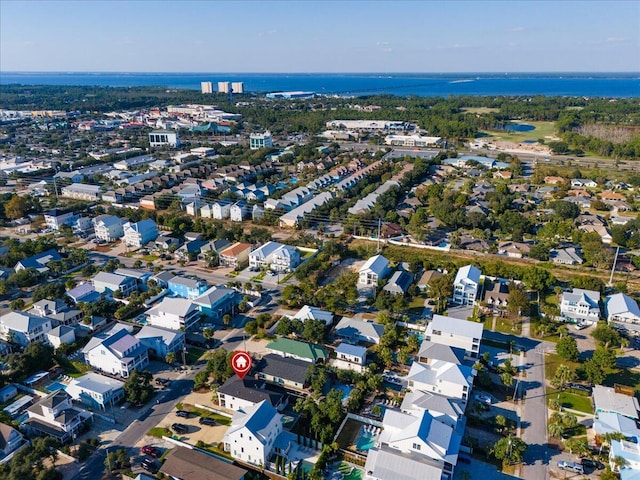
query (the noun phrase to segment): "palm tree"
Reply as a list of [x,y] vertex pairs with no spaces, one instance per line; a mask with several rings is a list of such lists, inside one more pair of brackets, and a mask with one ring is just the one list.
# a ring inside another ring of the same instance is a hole
[[554,387],[558,388],[566,384],[571,381],[575,378],[575,372],[568,366],[564,364],[560,364],[557,368],[553,378],[551,382]]
[[614,471],[618,471],[622,468],[627,464],[627,460],[621,456],[617,456],[613,458],[612,462],[614,466]]
[[549,435],[554,438],[561,438],[565,431],[565,427],[560,423],[550,423],[548,426]]

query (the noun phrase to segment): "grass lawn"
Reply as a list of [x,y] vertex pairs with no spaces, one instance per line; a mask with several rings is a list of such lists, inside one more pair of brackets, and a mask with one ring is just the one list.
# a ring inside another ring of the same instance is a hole
[[519,323],[515,325],[512,320],[502,318],[498,318],[496,322],[496,331],[507,334],[511,334],[520,335],[521,331],[521,324]]
[[525,121],[520,123],[535,126],[534,130],[527,132],[519,132],[497,131],[491,130],[487,132],[493,139],[514,142],[520,142],[528,140],[536,140],[550,136],[555,135],[555,122],[533,121]]
[[65,374],[73,378],[77,378],[83,375],[87,372],[91,370],[90,366],[82,362],[76,361],[72,361],[66,358],[60,356],[56,356],[55,359],[56,363],[63,369]]
[[592,414],[593,410],[590,396],[583,395],[566,391],[555,391],[551,389],[547,390],[549,403],[553,399],[558,398],[561,403],[562,407],[583,412],[587,414]]
[[[188,364],[194,364],[198,362],[207,352],[207,350],[195,347],[189,346],[186,356],[186,360]],[[178,354],[178,356],[178,362],[180,359]]]
[[161,427],[152,427],[147,433],[147,435],[159,438],[161,438],[164,436],[168,437],[172,437],[173,434],[169,429]]
[[152,255],[143,255],[142,257],[141,255],[141,260],[148,262],[154,262],[158,260],[159,258],[158,256]]
[[480,114],[493,113],[498,112],[501,110],[499,108],[485,107],[470,107],[466,108],[461,109],[467,113]]
[[493,317],[491,316],[487,316],[484,321],[483,324],[483,329],[485,330],[492,331],[493,321]]
[[555,374],[556,369],[560,364],[564,364],[575,370],[575,369],[581,365],[579,362],[573,362],[565,360],[555,353],[549,353],[545,355],[545,379],[551,380]]
[[407,313],[412,314],[418,315],[422,313],[424,309],[424,303],[427,297],[421,295],[417,295],[413,297],[407,308]]
[[189,411],[202,417],[206,417],[214,419],[218,423],[222,425],[230,425],[231,421],[231,418],[221,415],[215,413],[205,409],[201,409],[187,404],[183,404],[182,409]]

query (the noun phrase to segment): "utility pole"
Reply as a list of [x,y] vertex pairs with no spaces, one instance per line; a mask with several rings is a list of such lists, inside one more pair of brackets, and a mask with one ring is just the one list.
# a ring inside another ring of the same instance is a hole
[[378,222],[378,229],[377,248],[377,253],[380,253],[380,249],[381,231],[381,219],[379,219]]
[[616,250],[616,252],[612,268],[608,285],[610,287],[614,286],[613,285],[612,280],[613,282],[613,277],[616,265],[620,247],[618,246]]

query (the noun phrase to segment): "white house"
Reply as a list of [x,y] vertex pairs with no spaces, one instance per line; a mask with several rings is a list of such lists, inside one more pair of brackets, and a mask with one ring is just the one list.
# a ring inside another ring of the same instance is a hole
[[70,345],[75,342],[75,329],[71,327],[62,325],[52,329],[46,334],[47,340],[54,348],[57,348],[64,344]]
[[453,469],[456,463],[462,436],[450,426],[434,418],[429,411],[425,410],[415,414],[410,414],[390,409],[386,409],[383,421],[383,430],[375,447],[369,450],[365,466],[367,479],[384,480],[412,479],[417,478],[435,480],[453,477]]
[[249,254],[249,266],[256,269],[265,268],[269,268],[275,271],[282,272],[289,272],[295,269],[301,263],[300,254],[296,248],[288,245],[284,245],[280,243],[269,241]]
[[24,441],[23,435],[16,429],[4,423],[0,423],[0,463],[8,455],[9,455],[21,446]]
[[82,351],[86,362],[96,369],[114,375],[119,375],[126,379],[134,369],[138,370],[142,370],[149,364],[147,348],[138,339],[133,336],[122,326],[116,326],[100,338],[101,337],[93,337]]
[[319,320],[325,323],[325,325],[330,326],[333,321],[333,313],[331,312],[325,311],[319,308],[307,305],[304,305],[294,316],[293,318],[301,321],[304,323],[305,320]]
[[230,212],[232,203],[227,200],[222,200],[212,204],[210,210],[211,218],[220,220],[225,219],[230,217]]
[[121,292],[124,298],[125,297],[129,296],[132,292],[137,290],[136,280],[133,278],[112,273],[106,272],[99,272],[92,280],[93,285],[96,292],[101,293],[113,294],[117,291]]
[[366,358],[367,350],[365,347],[353,345],[343,342],[335,350],[336,357],[331,360],[331,365],[335,366],[336,368],[355,371],[359,373],[363,373],[366,366]]
[[241,379],[235,375],[230,378],[222,385],[218,387],[217,392],[219,405],[225,408],[236,411],[242,410],[244,411],[263,401],[266,401],[277,409],[285,408],[286,396],[265,388],[265,381],[251,378],[245,378]]
[[453,283],[453,303],[459,305],[474,305],[478,293],[480,282],[481,271],[472,265],[468,265],[458,270]]
[[185,347],[185,336],[184,332],[150,325],[146,325],[134,336],[151,352],[157,357],[164,360],[168,353],[174,353],[179,359],[179,354]]
[[118,217],[111,215],[99,215],[93,219],[94,230],[95,232],[95,237],[106,242],[112,242],[124,236],[123,221]]
[[598,303],[600,299],[600,292],[574,288],[572,292],[565,292],[561,295],[560,310],[562,320],[574,323],[583,322],[590,324],[596,323],[600,317],[600,308]]
[[386,258],[381,255],[377,255],[368,259],[365,263],[359,270],[358,285],[377,287],[378,282],[386,277],[390,271],[389,262]]
[[467,356],[473,357],[477,357],[479,353],[479,347],[483,332],[483,325],[484,324],[435,314],[428,325],[425,334],[424,339],[438,344],[461,348],[465,350]]
[[248,408],[244,411],[237,411],[232,418],[232,422],[224,436],[224,449],[236,459],[256,465],[266,465],[273,449],[277,438],[282,432],[282,416],[268,401],[264,400],[259,403]]
[[68,186],[63,187],[61,191],[61,196],[76,199],[90,201],[95,201],[101,199],[101,186],[96,185],[83,184],[75,183]]
[[242,222],[249,212],[249,208],[244,201],[239,201],[235,203],[230,207],[230,220],[236,222]]
[[609,324],[615,327],[635,331],[640,331],[640,308],[635,300],[623,293],[618,293],[607,297],[605,303],[605,311],[607,320]]
[[333,333],[338,337],[351,343],[357,343],[362,342],[374,344],[379,344],[381,338],[384,332],[384,325],[376,323],[372,321],[365,321],[347,317],[343,317],[337,325]]
[[66,390],[73,400],[79,401],[94,409],[106,410],[123,399],[125,395],[124,388],[124,382],[93,372],[89,372],[82,376],[77,378],[72,378]]
[[[609,465],[613,471],[618,472],[621,480],[632,480],[637,479],[640,474],[640,444],[635,443],[625,440],[611,440],[609,459]],[[621,457],[624,461],[624,466],[618,466],[616,459]]]
[[128,222],[123,225],[124,233],[124,242],[127,246],[136,248],[141,247],[154,240],[158,237],[158,231],[156,223],[151,219],[145,219],[135,223]]
[[83,312],[77,309],[72,309],[63,301],[59,299],[53,300],[43,299],[33,304],[33,308],[29,312],[35,315],[48,318],[52,321],[52,326],[64,325],[69,326],[77,325],[83,316]]
[[189,330],[200,320],[200,311],[197,305],[188,299],[180,298],[165,298],[157,305],[145,313],[149,324],[155,326],[175,330],[184,329],[185,332]]
[[62,225],[67,225],[71,226],[75,222],[78,217],[71,210],[52,209],[44,214],[45,223],[47,227],[53,230],[58,231]]
[[51,436],[57,439],[63,443],[75,437],[81,429],[84,424],[94,416],[91,413],[73,406],[71,402],[71,397],[63,390],[58,390],[40,399],[27,409],[28,419],[22,424],[25,430],[35,435],[40,435]]
[[43,317],[20,311],[12,311],[0,316],[0,335],[5,340],[9,340],[22,346],[26,346],[32,342],[37,341],[47,342],[46,334],[52,329],[51,320]]
[[413,362],[409,373],[406,378],[408,382],[409,388],[434,393],[445,396],[460,399],[465,401],[469,398],[473,383],[475,372],[472,367],[437,359],[431,359],[429,363]]

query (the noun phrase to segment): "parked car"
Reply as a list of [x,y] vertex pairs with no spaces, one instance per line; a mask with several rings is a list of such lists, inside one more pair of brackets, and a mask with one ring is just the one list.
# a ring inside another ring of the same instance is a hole
[[149,445],[146,445],[141,448],[141,452],[152,457],[156,458],[160,456],[160,450],[157,448],[153,446]]
[[188,433],[189,429],[186,425],[178,423],[171,424],[171,428],[175,433],[180,434],[184,434]]
[[189,418],[190,414],[190,412],[182,410],[178,410],[177,412],[176,410],[176,416],[184,418]]
[[153,474],[157,473],[159,471],[159,467],[155,459],[147,457],[148,458],[143,459],[142,463],[142,467],[146,470]]
[[490,396],[481,394],[476,394],[474,398],[475,398],[476,401],[489,405],[493,404],[492,403],[492,400]]
[[586,458],[582,458],[581,461],[582,466],[585,467],[594,469],[601,470],[605,468],[604,464],[598,461]]
[[575,328],[577,330],[581,330],[587,328],[587,324],[586,323],[578,322],[580,323],[576,323]]
[[200,424],[209,426],[213,426],[217,425],[217,423],[213,418],[207,417],[200,417],[199,422]]
[[584,468],[581,464],[573,462],[563,461],[558,461],[558,467],[561,469],[570,471],[581,474],[584,474]]

